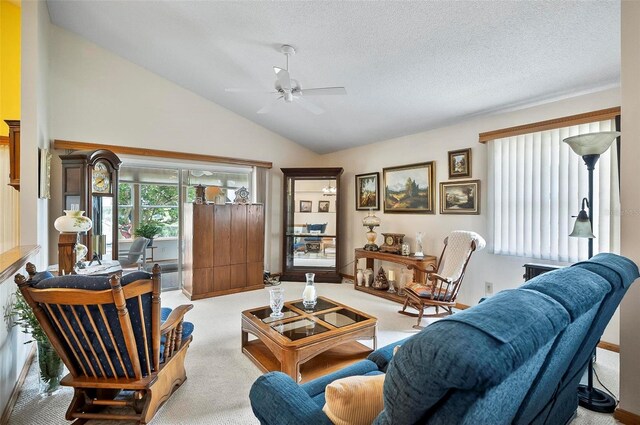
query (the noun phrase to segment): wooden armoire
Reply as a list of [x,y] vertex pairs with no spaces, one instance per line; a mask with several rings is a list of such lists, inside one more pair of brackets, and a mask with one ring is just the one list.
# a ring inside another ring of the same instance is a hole
[[220,205],[193,204],[189,203],[184,205],[184,233],[185,247],[183,277],[183,292],[192,300],[263,288],[264,252],[264,206],[260,204],[230,204]]

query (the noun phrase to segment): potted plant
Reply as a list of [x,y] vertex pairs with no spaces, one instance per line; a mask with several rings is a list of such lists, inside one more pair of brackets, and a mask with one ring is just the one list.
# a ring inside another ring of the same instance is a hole
[[18,289],[15,294],[15,300],[9,309],[5,312],[5,320],[11,327],[18,326],[22,327],[22,332],[30,335],[32,339],[24,343],[26,344],[35,341],[37,345],[37,358],[40,370],[40,382],[39,389],[41,394],[50,395],[59,389],[64,368],[64,364],[50,342],[37,319],[33,311]]
[[144,237],[150,240],[148,246],[152,246],[154,237],[161,232],[163,227],[159,223],[152,221],[144,223],[137,227],[134,231],[134,235],[137,237]]

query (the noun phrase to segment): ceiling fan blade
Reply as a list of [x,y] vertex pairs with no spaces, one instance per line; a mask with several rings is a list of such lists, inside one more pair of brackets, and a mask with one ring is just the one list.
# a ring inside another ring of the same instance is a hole
[[308,101],[301,96],[294,96],[293,101],[297,103],[302,107],[308,111],[316,115],[324,114],[325,110],[316,105]]
[[276,92],[268,90],[255,89],[235,88],[225,88],[224,90],[225,92],[234,93],[276,93]]
[[270,112],[274,107],[283,97],[284,96],[278,96],[280,97],[275,97],[269,101],[266,105],[259,110],[258,109],[257,114],[266,114]]
[[346,95],[347,93],[345,87],[327,87],[323,88],[318,88],[304,89],[300,91],[306,96],[321,95]]
[[274,70],[276,74],[279,83],[283,90],[288,91],[290,92],[292,87],[291,83],[291,79],[288,71],[284,69],[278,67],[274,67]]

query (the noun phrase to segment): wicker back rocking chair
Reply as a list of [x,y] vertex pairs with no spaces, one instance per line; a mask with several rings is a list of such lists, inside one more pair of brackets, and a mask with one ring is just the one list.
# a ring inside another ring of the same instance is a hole
[[[106,277],[72,275],[53,277],[47,272],[37,273],[34,264],[27,264],[29,279],[19,274],[14,279],[25,299],[33,310],[42,328],[69,371],[60,384],[74,388],[74,395],[66,414],[66,420],[75,420],[74,424],[79,424],[91,419],[124,420],[147,424],[159,408],[186,379],[184,364],[186,352],[192,338],[193,324],[183,321],[183,316],[193,305],[183,305],[171,311],[160,307],[160,267],[156,264],[151,275],[145,272],[134,272],[121,277],[116,276]],[[108,413],[99,411],[105,407],[120,407]],[[115,397],[126,390],[129,398]]]
[[[461,231],[453,231],[444,241],[444,247],[436,267],[424,268],[417,266],[412,267],[424,273],[426,282],[415,282],[405,287],[406,299],[402,309],[399,313],[418,318],[418,323],[412,327],[422,329],[420,325],[425,309],[429,307],[435,307],[437,315],[441,306],[451,314],[456,302],[456,298],[462,283],[468,263],[473,252],[483,249],[485,245],[484,239],[475,232]],[[407,306],[416,309],[419,313],[406,312]]]

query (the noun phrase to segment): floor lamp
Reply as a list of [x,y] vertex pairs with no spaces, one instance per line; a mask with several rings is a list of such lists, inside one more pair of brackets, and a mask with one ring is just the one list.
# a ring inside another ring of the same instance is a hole
[[[578,215],[572,233],[568,236],[588,238],[588,258],[593,257],[593,240],[595,236],[592,231],[594,210],[593,193],[593,172],[600,155],[607,151],[612,143],[621,133],[615,131],[592,133],[575,136],[562,140],[568,144],[575,153],[582,157],[588,170],[588,198],[583,198],[581,209]],[[616,406],[616,400],[608,394],[598,389],[593,387],[593,356],[591,356],[588,367],[588,385],[578,385],[578,393],[579,405],[592,411],[606,413],[612,413]],[[588,208],[588,215],[586,209]]]

